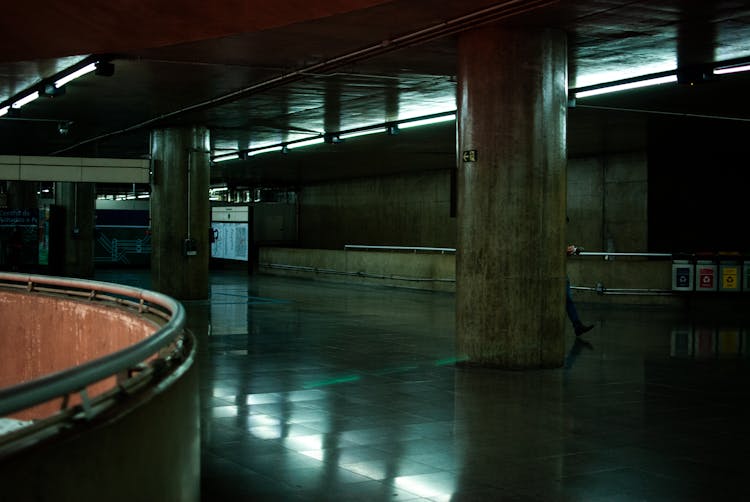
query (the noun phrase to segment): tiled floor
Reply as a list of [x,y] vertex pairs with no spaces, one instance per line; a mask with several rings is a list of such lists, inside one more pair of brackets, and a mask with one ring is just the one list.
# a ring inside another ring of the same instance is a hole
[[[202,407],[203,500],[343,501],[484,500],[749,500],[748,461],[750,450],[750,367],[742,353],[750,353],[748,313],[729,310],[715,315],[696,315],[663,308],[579,307],[584,320],[597,325],[582,341],[567,333],[568,352],[562,369],[518,372],[456,368],[453,340],[454,295],[275,278],[223,271],[211,273],[211,300],[186,303],[190,327],[198,336]],[[121,274],[100,279],[127,283],[131,278]]]

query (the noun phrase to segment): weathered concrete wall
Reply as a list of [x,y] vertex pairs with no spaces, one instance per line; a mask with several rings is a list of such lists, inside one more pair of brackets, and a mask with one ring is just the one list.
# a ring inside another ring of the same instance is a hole
[[[568,276],[573,286],[588,288],[596,288],[598,284],[609,290],[625,289],[667,291],[671,291],[671,260],[660,259],[656,260],[623,258],[605,261],[603,257],[573,257],[568,260]],[[572,293],[576,301],[592,303],[655,304],[682,305],[684,298],[688,295],[678,294],[674,296],[644,292],[637,294],[622,293],[602,295],[592,291],[577,290]]]
[[260,252],[259,271],[268,274],[365,284],[371,284],[437,291],[455,291],[455,256],[451,254],[351,251],[279,248],[262,248]]
[[[450,171],[434,171],[420,174],[338,182],[304,188],[300,200],[300,241],[305,250],[261,249],[262,272],[304,276],[316,276],[329,280],[384,283],[383,279],[367,278],[355,272],[388,276],[417,276],[435,258],[430,255],[390,254],[388,261],[374,256],[379,253],[324,253],[325,249],[341,250],[345,244],[456,247],[454,218],[450,217]],[[599,153],[607,149],[607,141],[599,145],[588,145],[589,149],[579,149],[580,157],[569,159],[567,171],[567,241],[582,246],[589,251],[648,252],[648,159],[644,148],[622,153]],[[608,288],[670,289],[671,261],[606,260],[582,257],[568,260],[568,273],[574,285],[593,287],[599,282]],[[668,302],[667,297],[602,296],[577,291],[580,300],[595,302],[651,303]],[[339,275],[321,270],[316,271],[269,269],[268,263],[272,263],[338,271]],[[640,137],[628,140],[624,147],[642,146]],[[451,282],[440,285],[440,290],[454,291],[455,285]],[[455,278],[453,263],[450,275],[435,274],[433,278]],[[392,285],[405,286],[407,281],[391,281]],[[425,287],[427,284],[411,283],[407,287]],[[455,262],[454,255],[438,258]],[[352,260],[361,260],[362,266],[356,266]]]
[[638,152],[572,159],[568,160],[568,192],[567,213],[569,220],[567,231],[568,241],[592,251],[648,252],[648,191],[647,158],[645,152]]
[[[5,291],[0,293],[0,318],[3,324],[0,334],[0,387],[10,386],[73,367],[122,349],[142,340],[152,334],[159,326],[143,318],[135,316],[130,312],[93,302],[68,300],[37,294],[32,295]],[[59,408],[59,400],[13,416],[19,419],[31,419],[40,417]],[[104,381],[88,390],[92,396],[111,386],[111,382]]]
[[[455,292],[455,256],[451,254],[418,254],[379,252],[281,248],[267,248],[260,249],[260,272],[274,275],[363,284],[373,284],[429,290]],[[572,286],[595,288],[599,283],[609,290],[620,289],[632,289],[669,291],[671,287],[671,260],[621,259],[608,261],[600,257],[573,257],[568,260],[567,269]],[[595,303],[658,304],[682,305],[687,295],[601,295],[593,291],[574,291],[576,301]]]
[[195,364],[183,363],[179,377],[167,385],[148,389],[122,400],[114,410],[89,422],[79,421],[75,426],[0,460],[0,502],[39,501],[82,501],[105,500],[109,502],[148,500],[196,501],[200,499],[200,454],[198,370]]
[[[58,429],[49,428],[19,440],[23,444],[5,443],[0,451],[0,501],[64,501],[87,500],[129,501],[138,499],[196,501],[200,499],[200,455],[198,369],[194,363],[194,340],[189,336],[185,341],[186,357],[171,373],[163,375],[158,385],[145,386],[118,397],[113,406],[86,420],[73,421]],[[131,345],[150,335],[161,325],[119,308],[85,300],[68,300],[45,295],[1,291],[0,296],[0,318],[3,324],[0,334],[0,387],[71,367]],[[33,408],[38,414],[16,414],[15,419],[37,419],[60,408],[59,399],[45,406]],[[90,397],[96,395],[102,384],[111,389],[113,378],[88,389]]]
[[391,245],[435,247],[455,247],[456,237],[455,218],[450,218],[450,170],[432,171],[386,177],[351,180],[305,187],[300,193],[300,245],[307,248],[324,249],[343,249],[344,244]]

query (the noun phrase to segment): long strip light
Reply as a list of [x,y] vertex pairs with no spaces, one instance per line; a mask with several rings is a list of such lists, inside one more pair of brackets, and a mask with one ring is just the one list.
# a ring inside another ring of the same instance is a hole
[[384,133],[388,131],[388,129],[379,124],[376,128],[362,130],[345,133],[341,133],[337,136],[341,139],[345,139],[375,134]]
[[[404,129],[438,123],[452,121],[456,119],[456,113],[448,113],[421,119],[417,118],[391,122],[384,124],[380,124],[358,128],[344,132],[332,133],[336,138],[340,140],[362,136],[389,132],[392,128],[397,127],[400,129]],[[280,152],[284,153],[289,150],[326,143],[326,135],[321,135],[310,139],[278,144],[265,147],[260,147],[253,150],[242,150],[234,153],[218,155],[211,159],[213,163],[239,159],[244,159],[261,154],[273,152]]]
[[616,92],[632,89],[658,85],[677,82],[678,79],[676,74],[669,75],[619,84],[581,91],[575,93],[575,98],[580,98]]
[[[95,71],[99,72],[102,68],[109,69],[109,72],[102,71],[101,75],[111,75],[113,65],[106,59],[97,58],[95,61],[94,56],[90,56],[81,60],[74,65],[50,77],[44,79],[0,103],[0,116],[6,115],[13,109],[18,109],[31,102],[37,99],[43,94],[47,96],[59,96],[63,91],[55,92],[71,81],[82,76]],[[70,71],[74,68],[78,68],[73,71]],[[81,67],[81,64],[86,65]]]
[[59,88],[63,86],[73,80],[91,72],[96,70],[97,66],[97,63],[92,63],[76,71],[62,77],[54,82],[55,88]]
[[322,136],[318,138],[314,138],[309,140],[301,141],[293,143],[290,143],[286,145],[288,149],[293,149],[320,144],[325,142],[325,140]]
[[743,65],[739,66],[722,67],[714,69],[713,72],[716,75],[728,74],[741,72],[750,71],[750,65]]
[[273,152],[280,152],[282,147],[279,145],[276,145],[268,147],[262,148],[246,152],[248,156],[252,156]]
[[40,94],[39,91],[35,91],[19,99],[12,103],[11,108],[18,109],[27,104],[39,98]]
[[456,118],[456,114],[451,114],[447,115],[441,116],[418,120],[414,120],[401,122],[398,122],[399,129],[404,129],[421,126],[455,120]]
[[223,162],[231,160],[236,160],[240,158],[239,154],[235,152],[236,153],[227,154],[216,156],[211,159],[212,162],[215,163]]

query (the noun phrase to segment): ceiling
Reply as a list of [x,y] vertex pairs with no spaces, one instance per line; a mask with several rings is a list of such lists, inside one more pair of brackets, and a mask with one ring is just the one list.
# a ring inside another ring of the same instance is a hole
[[[203,124],[211,130],[212,156],[455,109],[456,34],[491,21],[526,27],[557,27],[569,33],[569,88],[575,88],[673,69],[694,70],[719,62],[750,59],[750,3],[745,1],[653,0],[505,1],[459,0],[258,1],[218,0],[213,2],[156,0],[111,2],[93,8],[85,0],[40,1],[23,10],[16,4],[0,23],[5,39],[0,45],[0,104],[91,55],[104,57],[115,65],[113,76],[89,74],[66,85],[63,96],[41,98],[0,119],[0,155],[58,155],[141,158],[149,156],[149,131],[157,127]],[[289,185],[410,170],[445,168],[455,164],[455,124],[450,122],[401,131],[398,135],[373,135],[281,153],[271,153],[214,165],[211,181],[256,185]],[[750,73],[742,73],[692,85],[673,84],[577,100],[568,117],[571,125],[604,110],[625,109],[635,117],[650,113],[708,115],[739,121],[750,121],[750,100],[745,98]]]

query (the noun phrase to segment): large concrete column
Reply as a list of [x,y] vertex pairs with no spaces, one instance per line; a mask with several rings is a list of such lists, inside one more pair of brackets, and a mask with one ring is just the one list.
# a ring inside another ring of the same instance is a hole
[[[514,30],[493,25],[461,34],[459,42],[458,69],[458,183],[456,300],[457,316],[457,352],[471,364],[518,369],[562,366],[564,357],[564,336],[566,169],[567,59],[565,33],[549,30]],[[476,150],[476,159],[464,158],[463,152]]]
[[57,182],[55,186],[55,204],[63,208],[64,212],[64,226],[60,240],[62,247],[63,256],[52,260],[61,266],[60,273],[67,276],[85,278],[94,276],[94,246],[95,204],[96,192],[94,183],[83,183]]
[[[210,160],[209,155],[210,140],[208,129],[204,127],[155,129],[151,135],[151,149],[153,168],[151,203],[152,251],[152,288],[180,300],[203,299],[208,297],[209,229],[209,202],[208,197]],[[186,244],[189,239],[193,244]]]
[[17,181],[7,181],[7,200],[6,198],[7,207],[11,209],[36,209],[38,205],[38,196],[39,182]]

